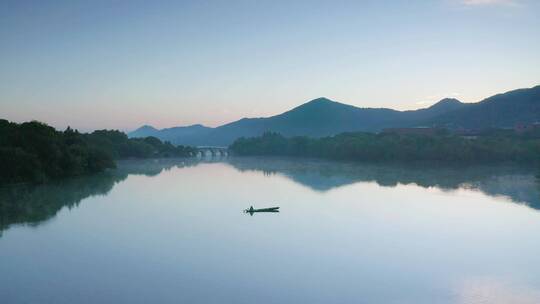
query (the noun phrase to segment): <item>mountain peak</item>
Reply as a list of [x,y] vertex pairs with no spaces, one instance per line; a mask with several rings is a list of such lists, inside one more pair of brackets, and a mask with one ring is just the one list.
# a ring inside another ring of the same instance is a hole
[[159,130],[154,127],[150,125],[144,125],[135,130],[136,131],[157,131]]
[[441,100],[434,105],[443,104],[457,104],[455,103],[461,104],[462,102],[457,99],[453,98],[445,98]]
[[308,103],[315,102],[334,102],[328,98],[324,97],[319,97],[317,98],[316,98],[308,102]]
[[323,104],[327,104],[336,103],[336,102],[329,99],[325,97],[320,97],[315,99],[314,99],[303,104],[304,105],[310,105]]
[[428,108],[429,110],[444,111],[448,111],[453,110],[459,108],[464,105],[462,102],[454,98],[445,98],[434,104]]
[[153,136],[159,132],[159,130],[150,125],[144,125],[140,127],[133,131],[128,133],[128,137],[142,137]]
[[298,112],[305,113],[333,111],[335,108],[350,107],[351,106],[346,105],[336,102],[324,97],[321,97],[314,99],[298,106],[282,114],[293,113],[300,113]]
[[307,102],[295,108],[295,109],[314,108],[324,107],[330,105],[335,105],[340,103],[331,100],[325,97],[320,97],[315,99],[314,99]]

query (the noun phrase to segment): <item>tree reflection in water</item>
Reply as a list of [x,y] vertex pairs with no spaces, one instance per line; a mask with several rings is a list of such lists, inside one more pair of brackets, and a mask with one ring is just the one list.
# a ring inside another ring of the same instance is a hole
[[[435,187],[444,190],[452,190],[461,188],[477,190],[491,196],[506,196],[513,202],[527,205],[532,208],[540,210],[540,185],[538,173],[535,169],[511,165],[489,166],[470,166],[429,163],[389,164],[338,162],[322,160],[284,158],[232,157],[224,161],[240,171],[259,171],[266,175],[280,174],[315,191],[325,192],[331,189],[359,182],[375,182],[381,186],[393,187],[399,184],[415,184],[422,187]],[[116,184],[121,182],[131,175],[156,176],[165,170],[194,166],[202,162],[221,162],[221,159],[207,159],[203,160],[189,159],[150,159],[120,161],[117,169],[96,175],[72,178],[41,185],[17,185],[0,187],[0,233],[15,224],[38,225],[54,216],[64,207],[73,208],[86,198],[98,195],[107,195]]]
[[75,207],[86,198],[98,195],[107,195],[116,184],[121,182],[131,175],[155,176],[166,170],[176,167],[192,166],[198,164],[193,159],[151,159],[147,160],[132,160],[120,161],[117,169],[94,175],[65,179],[41,185],[13,185],[0,187],[0,234],[14,224],[24,224],[34,226],[46,221],[54,216],[64,207],[71,208]]
[[279,174],[316,191],[324,192],[332,189],[359,182],[376,182],[379,186],[394,187],[400,184],[415,184],[424,188],[435,187],[443,190],[470,189],[480,191],[489,196],[504,196],[510,198],[512,202],[528,205],[529,207],[540,210],[540,180],[537,169],[513,164],[491,165],[473,165],[433,163],[375,163],[341,162],[314,159],[284,158],[244,157],[240,158],[231,158],[226,161],[240,171],[259,171],[266,175]]

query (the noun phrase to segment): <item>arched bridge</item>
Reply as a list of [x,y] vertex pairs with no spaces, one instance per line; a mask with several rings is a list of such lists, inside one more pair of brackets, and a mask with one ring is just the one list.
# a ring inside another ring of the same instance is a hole
[[197,147],[196,148],[196,156],[199,157],[204,157],[223,156],[229,156],[228,147],[214,146],[199,146]]

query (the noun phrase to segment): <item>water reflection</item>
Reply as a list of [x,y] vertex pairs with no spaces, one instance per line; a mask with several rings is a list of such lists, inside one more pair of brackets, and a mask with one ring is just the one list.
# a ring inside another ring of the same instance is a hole
[[195,166],[200,163],[226,162],[241,171],[259,171],[266,175],[280,174],[313,190],[323,192],[358,182],[375,182],[379,185],[393,187],[399,184],[416,184],[423,187],[435,187],[448,190],[462,188],[475,189],[491,196],[506,196],[514,202],[527,205],[535,209],[540,209],[540,184],[533,169],[509,165],[499,166],[444,166],[440,164],[368,164],[307,159],[273,158],[206,158],[202,159],[180,159],[134,160],[121,161],[117,169],[102,174],[68,179],[58,182],[35,186],[27,185],[11,186],[0,188],[0,234],[14,224],[37,225],[53,217],[64,207],[73,208],[86,198],[98,195],[107,195],[116,184],[123,181],[130,175],[143,175],[151,177],[171,169]]
[[[538,193],[537,180],[529,169],[510,166],[464,168],[442,166],[361,164],[295,159],[232,158],[224,162],[207,164],[182,160],[122,161],[118,169],[102,175],[68,180],[59,183],[26,188],[12,187],[0,189],[2,229],[6,230],[0,240],[0,298],[7,303],[250,303],[310,303],[538,303],[540,252],[540,212],[487,195],[504,195],[516,201],[534,203]],[[279,207],[284,212],[247,215],[240,212],[251,205],[256,209]],[[13,225],[42,223],[51,218],[55,219],[34,229]],[[238,285],[247,292],[238,293]]]
[[98,195],[107,195],[116,184],[123,181],[130,175],[156,176],[165,170],[197,165],[197,161],[190,159],[153,159],[151,160],[128,160],[119,162],[118,168],[104,173],[88,176],[67,179],[41,185],[20,185],[8,186],[0,188],[0,235],[13,224],[25,224],[34,226],[46,221],[54,216],[64,207],[72,208],[77,206],[83,199]]
[[479,165],[473,166],[455,165],[435,163],[400,163],[394,164],[380,163],[337,162],[312,159],[282,158],[254,158],[229,158],[228,163],[240,171],[260,171],[266,175],[279,174],[314,190],[323,192],[358,182],[375,182],[381,186],[394,187],[399,184],[415,184],[422,187],[435,187],[445,190],[454,190],[460,188],[478,190],[490,196],[504,196],[510,198],[513,202],[527,205],[535,209],[540,209],[540,184],[536,169],[508,164],[495,166]]
[[71,208],[78,205],[82,199],[96,195],[105,195],[113,188],[114,184],[126,178],[128,175],[119,175],[106,173],[92,176],[69,179],[61,182],[57,182],[44,185],[32,186],[27,185],[4,187],[0,189],[0,234],[11,225],[16,224],[23,224],[36,225],[52,217],[61,209],[65,206]]

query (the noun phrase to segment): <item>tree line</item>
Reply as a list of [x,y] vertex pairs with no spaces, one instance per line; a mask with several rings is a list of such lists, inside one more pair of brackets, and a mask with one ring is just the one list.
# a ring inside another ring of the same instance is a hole
[[474,138],[455,135],[445,132],[431,135],[383,133],[366,133],[362,132],[344,133],[335,136],[319,138],[313,138],[301,136],[287,138],[277,133],[268,132],[258,137],[237,139],[229,148],[237,155],[270,155],[315,157],[335,159],[369,161],[449,161],[472,162],[497,162],[501,161],[534,162],[540,161],[540,132],[526,134],[520,137],[511,131],[493,131]]
[[128,138],[125,133],[115,130],[100,130],[89,133],[81,133],[68,127],[65,131],[59,131],[41,122],[33,121],[19,124],[0,119],[0,184],[23,182],[42,182],[46,180],[98,172],[115,167],[115,159],[130,158],[171,157],[183,157],[191,155],[195,150],[191,147],[173,145],[169,142],[163,142],[155,137],[137,138]]

